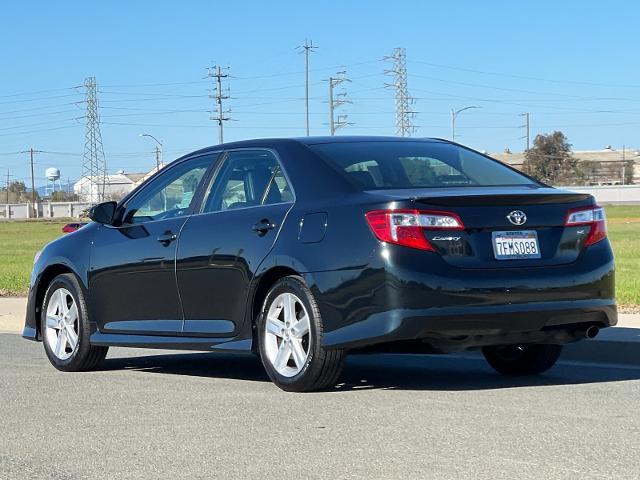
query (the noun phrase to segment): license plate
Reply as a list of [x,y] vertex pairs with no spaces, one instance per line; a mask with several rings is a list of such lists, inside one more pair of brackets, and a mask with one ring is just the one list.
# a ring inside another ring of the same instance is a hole
[[520,259],[537,259],[541,257],[536,231],[498,231],[492,233],[492,240],[495,258],[499,260]]

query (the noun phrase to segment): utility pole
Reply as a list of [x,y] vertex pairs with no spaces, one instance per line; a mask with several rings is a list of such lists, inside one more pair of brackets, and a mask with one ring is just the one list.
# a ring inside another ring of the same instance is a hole
[[160,159],[161,155],[161,151],[159,147],[157,146],[155,147],[156,163],[156,170],[159,171],[160,167],[161,160]]
[[395,89],[396,115],[396,134],[400,136],[411,136],[415,131],[413,120],[416,112],[409,108],[415,103],[415,99],[409,95],[407,84],[406,57],[406,50],[403,48],[395,48],[391,55],[384,57],[385,61],[392,62],[392,68],[383,72],[392,77],[393,82],[384,86]]
[[622,185],[625,185],[626,169],[626,147],[627,146],[623,145],[622,150]]
[[215,78],[215,95],[210,94],[209,97],[216,100],[217,110],[216,116],[213,115],[209,118],[217,122],[219,129],[219,142],[221,145],[224,141],[223,123],[231,119],[226,115],[230,113],[230,110],[224,111],[223,106],[223,101],[230,98],[228,94],[223,94],[222,87],[222,79],[225,79],[229,77],[229,67],[223,68],[219,66],[215,66],[207,68],[207,78]]
[[346,78],[345,79],[346,71],[337,72],[338,77],[331,77],[328,79],[329,87],[329,117],[330,135],[335,135],[336,130],[351,124],[353,124],[346,121],[348,117],[346,114],[338,115],[337,120],[335,116],[335,109],[341,105],[353,103],[346,99],[346,92],[341,92],[337,94],[334,94],[334,88],[344,82],[350,82],[352,81]]
[[35,194],[36,194],[35,190],[34,173],[34,163],[33,158],[34,154],[34,150],[32,147],[30,150],[30,160],[31,178],[32,200],[32,207],[35,208],[36,199]]
[[526,140],[526,150],[527,152],[530,148],[530,125],[529,114],[528,112],[526,113],[520,114],[521,117],[525,117],[525,124],[521,126],[523,127],[521,128],[525,128],[525,136],[520,138],[525,138]]
[[35,188],[34,165],[34,154],[43,152],[39,150],[35,150],[31,147],[29,150],[18,152],[21,153],[28,153],[30,157],[31,184],[31,194],[32,206],[35,214],[36,194]]
[[82,176],[85,180],[82,183],[81,193],[84,201],[88,200],[91,204],[102,202],[105,197],[105,191],[108,178],[107,168],[100,129],[100,120],[98,110],[97,83],[95,77],[87,77],[84,84],[86,91],[86,122],[85,145],[82,168]]
[[6,203],[8,206],[9,202],[9,187],[10,177],[11,177],[9,168],[7,168],[6,181]]
[[309,108],[309,53],[314,51],[317,47],[313,45],[312,41],[306,40],[305,38],[305,44],[298,47],[305,56],[305,106],[306,128],[306,136],[310,135]]

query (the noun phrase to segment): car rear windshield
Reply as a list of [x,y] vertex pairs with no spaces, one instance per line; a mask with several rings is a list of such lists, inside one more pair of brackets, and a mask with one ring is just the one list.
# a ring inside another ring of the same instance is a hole
[[351,182],[364,190],[377,189],[427,188],[433,187],[498,186],[528,185],[539,186],[536,182],[499,162],[466,148],[444,142],[422,141],[365,141],[361,142],[341,142],[310,145],[311,149],[345,175]]

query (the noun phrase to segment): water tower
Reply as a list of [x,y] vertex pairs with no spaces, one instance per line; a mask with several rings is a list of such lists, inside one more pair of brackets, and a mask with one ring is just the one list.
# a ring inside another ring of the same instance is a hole
[[45,195],[50,196],[53,192],[62,190],[60,179],[60,170],[54,167],[50,167],[46,169],[45,174],[47,181],[45,189]]

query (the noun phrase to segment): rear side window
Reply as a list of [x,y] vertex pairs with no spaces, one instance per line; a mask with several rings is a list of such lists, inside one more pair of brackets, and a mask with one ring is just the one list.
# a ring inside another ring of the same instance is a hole
[[290,186],[283,173],[281,168],[278,168],[274,175],[273,179],[268,192],[265,198],[265,204],[269,204],[285,202],[293,202],[293,193]]
[[326,161],[335,167],[354,184],[364,189],[386,189],[482,186],[538,185],[536,182],[504,165],[471,150],[453,144],[434,142],[426,142],[383,141],[379,142],[345,142],[310,145],[310,148]]
[[293,201],[291,190],[282,172],[278,161],[270,151],[260,150],[238,150],[229,153],[215,179],[211,188],[204,206],[203,212],[211,212],[251,207],[262,205]]

